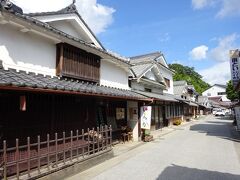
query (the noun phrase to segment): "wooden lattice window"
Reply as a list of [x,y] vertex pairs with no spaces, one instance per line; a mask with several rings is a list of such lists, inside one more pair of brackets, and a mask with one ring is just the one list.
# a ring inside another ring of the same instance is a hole
[[100,57],[94,54],[90,53],[78,48],[65,43],[61,43],[57,45],[57,52],[56,69],[56,73],[58,76],[69,77],[77,79],[89,81],[94,82],[99,82],[100,78]]

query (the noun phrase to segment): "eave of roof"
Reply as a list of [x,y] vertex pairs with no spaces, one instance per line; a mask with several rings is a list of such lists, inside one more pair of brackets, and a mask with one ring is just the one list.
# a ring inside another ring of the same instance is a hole
[[114,88],[103,86],[98,85],[94,83],[85,83],[87,82],[77,80],[60,78],[56,77],[53,78],[49,76],[45,76],[40,74],[30,73],[26,73],[25,71],[21,71],[17,72],[16,70],[12,69],[7,70],[3,69],[2,63],[0,60],[0,89],[5,90],[25,91],[36,92],[41,92],[61,94],[71,94],[89,96],[106,97],[111,98],[124,99],[140,101],[151,101],[145,97],[133,92],[133,91],[129,90]]
[[170,102],[177,102],[179,101],[174,98],[170,96],[168,96],[165,94],[158,94],[150,92],[140,91],[136,90],[132,90],[135,92],[139,94],[143,95],[147,97],[152,98],[155,100],[158,100]]

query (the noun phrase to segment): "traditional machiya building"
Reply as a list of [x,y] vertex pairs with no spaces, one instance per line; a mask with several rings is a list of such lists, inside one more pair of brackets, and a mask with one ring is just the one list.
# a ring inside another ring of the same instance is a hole
[[212,110],[212,106],[211,102],[208,98],[207,96],[198,96],[198,102],[199,108],[198,108],[200,116],[201,115],[206,115],[210,114]]
[[[150,130],[156,130],[168,125],[172,124],[175,119],[181,116],[181,111],[179,101],[174,98],[173,91],[173,79],[172,77],[174,73],[168,66],[164,57],[162,53],[158,52],[154,52],[156,53],[152,53],[139,56],[132,57],[130,58],[132,74],[129,78],[132,90],[140,94],[148,97],[153,99],[152,103],[146,104],[144,105],[151,106],[151,125]],[[143,103],[138,106],[141,107]]]
[[188,120],[192,118],[196,118],[199,112],[198,107],[197,100],[198,102],[198,95],[195,91],[194,87],[192,85],[188,85],[186,81],[174,81],[173,83],[174,91],[174,95],[178,97],[177,99],[182,103],[183,115],[182,120]]
[[74,3],[59,11],[27,14],[23,14],[21,9],[10,2],[1,1],[0,8],[0,112],[0,166],[1,170],[0,175],[5,179],[9,176],[14,175],[18,178],[22,175],[31,178],[41,175],[45,172],[55,171],[85,158],[111,149],[112,140],[120,138],[122,127],[128,126],[132,130],[131,138],[137,141],[139,137],[138,118],[138,103],[143,102],[147,103],[149,99],[131,90],[128,84],[128,78],[130,65],[128,59],[120,57],[108,52],[99,41],[83,20],[76,9]]

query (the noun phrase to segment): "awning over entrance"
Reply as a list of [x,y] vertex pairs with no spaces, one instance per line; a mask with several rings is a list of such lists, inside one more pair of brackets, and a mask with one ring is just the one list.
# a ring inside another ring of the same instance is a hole
[[10,90],[14,90],[40,92],[52,93],[67,94],[84,95],[89,96],[93,96],[106,97],[123,99],[136,100],[142,100],[146,101],[150,100],[144,96],[134,92],[130,90],[118,89],[99,85],[95,83],[89,83],[82,81],[71,79],[55,77],[45,76],[41,74],[29,73],[24,72],[26,71],[21,71],[17,72],[15,69],[11,69],[5,70],[2,65],[2,63],[0,60],[0,89]]
[[138,93],[147,97],[156,99],[164,101],[173,102],[180,102],[177,100],[173,97],[169,95],[169,96],[166,94],[158,94],[150,92],[146,92],[134,90],[134,92]]

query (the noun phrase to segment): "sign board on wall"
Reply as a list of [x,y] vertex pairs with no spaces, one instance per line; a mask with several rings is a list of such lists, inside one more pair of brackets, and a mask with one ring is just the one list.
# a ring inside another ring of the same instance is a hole
[[240,58],[240,51],[238,50],[231,50],[230,53],[230,61],[231,75],[232,83],[233,81],[233,86],[236,87],[240,79],[240,71],[239,73],[240,68],[239,64]]
[[149,129],[150,131],[151,123],[151,117],[152,107],[150,106],[142,106],[141,109],[141,128],[144,129]]

